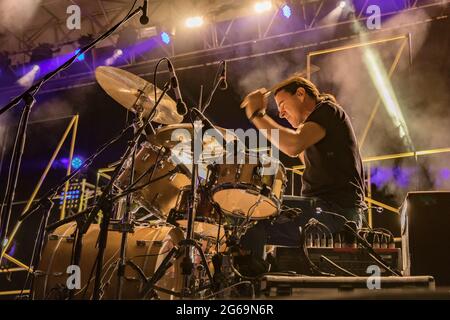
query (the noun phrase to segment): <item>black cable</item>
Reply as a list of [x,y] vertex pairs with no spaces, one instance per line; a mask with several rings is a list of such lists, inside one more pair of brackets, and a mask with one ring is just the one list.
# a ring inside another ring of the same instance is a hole
[[162,57],[156,64],[154,70],[153,78],[154,92],[154,100],[156,103],[157,99],[157,71],[159,66],[162,61],[166,61],[166,62],[170,63],[169,59],[165,57]]
[[389,266],[387,262],[378,254],[374,251],[371,245],[348,225],[348,222],[352,222],[342,215],[333,212],[321,210],[320,209],[320,213],[324,213],[338,217],[344,220],[345,221],[344,226],[346,228],[355,236],[357,241],[362,244],[364,248],[368,251],[369,256],[370,256],[378,263],[383,267],[394,275],[397,276],[402,276],[401,272],[395,268],[393,269]]
[[145,274],[143,270],[136,264],[131,260],[127,260],[126,264],[131,266],[138,274],[143,282],[143,283],[147,283],[148,281],[148,279]]
[[126,17],[131,13],[135,6],[137,2],[137,0],[135,0],[131,8],[128,13],[127,13],[125,17]]
[[[203,110],[199,110],[203,113],[206,112],[207,109],[210,105],[212,101],[213,96],[216,90],[216,85],[218,85],[219,76],[221,69],[222,68],[218,68],[216,71],[216,72],[213,83],[213,88],[211,93],[206,102]],[[225,62],[224,60],[220,60],[219,65],[220,67]]]
[[334,276],[336,275],[324,272],[316,265],[314,263],[310,258],[305,244],[306,240],[306,232],[309,222],[305,227],[305,231],[303,232],[301,227],[299,227],[300,239],[300,251],[304,256],[312,274],[317,273],[321,275],[322,276]]
[[340,266],[334,262],[330,259],[323,255],[321,255],[321,258],[322,260],[327,262],[334,267],[339,270],[350,276],[357,277],[358,277],[357,275]]
[[[153,172],[149,178],[151,180],[154,174],[154,170],[157,166],[158,162],[162,159],[159,159],[161,150],[161,148],[157,155],[156,159],[155,164],[151,166],[143,173],[131,184],[127,187],[127,189],[131,189],[132,188],[149,173],[150,173],[151,170]],[[134,156],[133,156],[134,158],[136,157]]]
[[165,178],[169,176],[178,172],[179,172],[177,168],[176,168],[159,177],[147,182],[146,183],[135,188],[128,189],[117,195],[111,198],[111,201],[114,201],[128,194],[133,193],[140,190],[145,187],[155,182]]

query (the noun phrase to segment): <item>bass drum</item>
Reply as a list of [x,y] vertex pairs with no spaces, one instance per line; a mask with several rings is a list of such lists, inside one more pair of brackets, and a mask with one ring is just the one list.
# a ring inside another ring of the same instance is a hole
[[[71,263],[72,248],[74,243],[73,235],[76,228],[76,223],[69,223],[58,228],[50,235],[46,244],[33,286],[33,293],[34,299],[66,299],[68,295],[68,284],[76,283],[71,276],[74,272],[67,272],[68,268]],[[128,233],[126,257],[128,262],[132,262],[142,270],[147,278],[151,277],[172,248],[184,237],[180,229],[165,225],[137,226],[133,233]],[[80,289],[75,289],[74,299],[91,299],[93,292],[95,269],[88,285],[89,278],[96,259],[98,250],[96,244],[99,232],[99,225],[92,225],[83,238],[83,243],[80,270]],[[117,299],[117,269],[119,258],[122,233],[114,231],[109,231],[107,245],[104,257],[104,265],[102,275],[102,299]],[[140,299],[144,281],[137,270],[127,263],[122,292],[122,299]],[[155,286],[177,292],[181,291],[183,278],[181,274],[180,263],[181,259],[177,259]],[[174,299],[174,296],[160,291],[156,291],[160,299]]]

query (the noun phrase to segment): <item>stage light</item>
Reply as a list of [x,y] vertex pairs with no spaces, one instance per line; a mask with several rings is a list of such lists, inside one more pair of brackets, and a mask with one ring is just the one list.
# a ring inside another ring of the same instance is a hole
[[53,50],[51,45],[47,43],[43,43],[38,46],[31,51],[30,62],[31,64],[38,63],[45,60],[51,60],[53,56],[54,50]]
[[259,2],[255,3],[254,8],[257,13],[262,13],[268,11],[272,8],[272,2],[270,1],[261,1],[263,2]]
[[282,13],[285,18],[289,19],[292,14],[292,10],[291,9],[288,5],[284,5],[282,8]]
[[40,70],[40,69],[39,65],[33,65],[33,67],[23,76],[19,79],[18,78],[17,83],[21,86],[26,88],[30,87],[33,83],[36,77]]
[[[79,61],[83,61],[85,58],[85,54],[82,54],[78,56],[77,59]],[[80,53],[80,49],[77,49],[75,52],[76,55],[79,51]]]
[[114,53],[110,58],[106,59],[105,64],[108,66],[110,66],[114,64],[117,59],[123,55],[123,51],[120,49],[116,49],[114,52]]
[[202,26],[204,24],[204,20],[203,17],[199,16],[194,16],[196,17],[190,17],[186,19],[185,23],[186,27],[190,28],[194,28]]
[[72,168],[77,169],[79,169],[81,166],[83,162],[81,158],[79,157],[74,157],[71,162]]
[[365,47],[363,50],[363,59],[372,81],[393,123],[394,127],[398,129],[400,137],[409,149],[409,151],[413,151],[414,147],[403,115],[388,75],[381,60],[376,52],[375,52],[369,47]]
[[164,32],[162,32],[160,36],[163,43],[168,44],[170,43],[171,39],[170,40],[170,35],[168,33]]
[[339,3],[339,7],[342,9],[347,5],[346,1],[340,1]]

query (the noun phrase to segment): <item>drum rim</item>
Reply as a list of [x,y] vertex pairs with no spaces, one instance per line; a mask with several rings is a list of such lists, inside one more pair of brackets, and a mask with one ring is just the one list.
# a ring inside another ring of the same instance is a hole
[[[240,183],[226,182],[211,188],[210,193],[210,199],[219,206],[224,213],[231,216],[239,218],[245,217],[245,215],[234,214],[222,208],[214,199],[214,194],[220,191],[227,190],[235,189],[242,190],[251,190],[259,192],[261,191],[261,187],[252,184],[239,182]],[[270,200],[274,201],[277,208],[274,214],[264,217],[250,218],[250,220],[263,220],[271,218],[278,215],[280,213],[281,205],[281,201],[270,191],[270,197],[263,196]],[[280,197],[282,198],[284,194],[284,188],[282,188]]]

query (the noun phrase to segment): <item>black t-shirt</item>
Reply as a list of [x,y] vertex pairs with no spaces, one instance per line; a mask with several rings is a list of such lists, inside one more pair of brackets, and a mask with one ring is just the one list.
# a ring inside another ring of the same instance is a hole
[[349,117],[340,106],[328,100],[317,103],[315,108],[304,122],[312,121],[323,127],[326,131],[325,137],[317,143],[311,146],[304,151],[304,158],[306,167],[302,177],[302,195],[313,197],[317,197],[336,204],[343,208],[365,207],[364,198],[364,176],[363,167],[355,135]]

